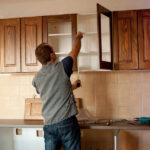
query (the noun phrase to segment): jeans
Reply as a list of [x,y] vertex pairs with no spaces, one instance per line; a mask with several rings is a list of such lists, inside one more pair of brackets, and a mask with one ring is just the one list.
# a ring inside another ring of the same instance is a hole
[[45,146],[45,150],[60,150],[60,149],[62,145],[65,149],[66,150],[80,150],[80,130],[78,122],[75,116],[71,117],[58,123],[50,125],[45,125],[43,128],[44,132]]

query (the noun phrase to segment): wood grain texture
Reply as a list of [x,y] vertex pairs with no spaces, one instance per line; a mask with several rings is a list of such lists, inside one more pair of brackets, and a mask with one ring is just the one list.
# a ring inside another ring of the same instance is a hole
[[25,100],[25,106],[24,119],[27,120],[43,120],[43,118],[41,114],[42,108],[42,101],[38,98],[29,98]]
[[138,34],[139,50],[139,68],[142,69],[150,69],[150,10],[140,10],[142,11],[138,11]]
[[20,70],[20,19],[4,19],[0,20],[0,72],[19,72]]
[[[42,113],[42,102],[40,98],[28,98],[26,99],[25,100],[25,106],[24,119],[27,120],[43,120]],[[76,99],[76,104],[78,111],[81,107],[81,98],[76,98],[75,101]]]
[[135,11],[119,11],[113,13],[113,27],[114,49],[114,69],[134,69],[138,69],[138,55],[137,36],[137,12]]
[[42,17],[32,17],[30,18],[22,18],[21,21],[21,72],[36,72],[40,69],[41,65],[37,60],[35,54],[35,50],[38,45],[42,43]]

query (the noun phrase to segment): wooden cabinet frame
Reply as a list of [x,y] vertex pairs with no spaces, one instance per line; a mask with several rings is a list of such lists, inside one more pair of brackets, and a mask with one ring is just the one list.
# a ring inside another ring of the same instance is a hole
[[53,22],[71,22],[72,26],[72,43],[74,42],[76,38],[77,28],[77,15],[75,14],[67,14],[65,15],[60,15],[44,16],[43,19],[43,42],[47,43],[48,41],[48,23]]
[[0,20],[0,72],[35,72],[39,70],[41,66],[41,65],[37,60],[35,54],[35,50],[37,45],[42,43],[42,17],[29,17],[27,18],[8,19],[4,19]]
[[[64,15],[57,15],[47,16],[43,16],[43,41],[44,43],[48,43],[48,23],[50,23],[57,22],[55,23],[64,22],[71,22],[71,29],[72,41],[72,45],[75,41],[77,32],[77,14],[66,14]],[[77,59],[73,64],[73,70],[76,71],[77,69]],[[70,52],[72,48],[73,47],[71,47]]]
[[[113,66],[115,70],[125,70],[146,69],[150,69],[150,25],[149,27],[150,21],[150,10],[129,10],[125,11],[113,11],[112,14],[112,22],[113,40],[113,49],[114,55]],[[97,4],[98,18],[99,39],[100,59],[100,68],[108,64],[102,61],[102,51],[101,28],[101,24],[100,13],[107,15],[108,13],[111,19],[111,12],[105,8]]]

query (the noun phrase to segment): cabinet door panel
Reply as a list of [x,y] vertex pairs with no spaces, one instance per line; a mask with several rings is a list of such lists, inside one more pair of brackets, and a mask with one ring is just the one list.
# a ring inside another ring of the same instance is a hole
[[131,38],[130,34],[131,36],[131,29],[132,31],[130,24],[131,26],[131,19],[129,18],[125,19],[120,19],[118,22],[118,34],[120,38],[119,41],[120,41],[119,44],[119,59],[120,63],[122,61],[126,61],[130,60],[131,62],[132,58],[132,52],[131,54],[132,50]]
[[114,48],[114,68],[117,69],[138,69],[138,57],[137,38],[137,15],[136,11],[124,11],[120,12],[115,12],[113,13],[114,23],[113,27],[114,27]]
[[13,132],[13,150],[44,150],[44,144],[43,129],[41,128],[24,128],[20,129],[22,130],[22,133],[19,135],[16,134],[16,130],[14,127]]
[[97,5],[97,13],[98,29],[99,45],[100,61],[100,69],[113,69],[113,58],[112,41],[112,12],[102,6],[98,4]]
[[24,72],[35,72],[39,70],[41,66],[39,62],[37,60],[35,56],[35,50],[38,45],[42,43],[42,17],[35,17],[33,18],[25,18],[21,19],[21,57],[22,67],[21,71]]
[[138,40],[139,44],[139,68],[142,69],[150,69],[150,10],[143,10],[138,12],[138,26],[139,24],[138,32],[139,36]]
[[7,19],[3,20],[0,20],[0,54],[0,58],[1,62],[0,69],[1,72],[19,72],[20,70],[20,19]]

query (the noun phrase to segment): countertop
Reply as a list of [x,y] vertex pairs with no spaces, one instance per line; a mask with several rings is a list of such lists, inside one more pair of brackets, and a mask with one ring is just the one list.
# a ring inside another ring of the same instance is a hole
[[[100,120],[96,121],[90,120],[88,121],[79,121],[80,127],[82,129],[95,129],[112,130],[150,130],[150,125],[144,125],[134,121],[121,120]],[[19,128],[42,128],[43,126],[43,121],[37,120],[33,120],[15,119],[0,119],[0,127],[4,127]],[[106,121],[107,122],[109,121],[110,125],[106,125]]]

